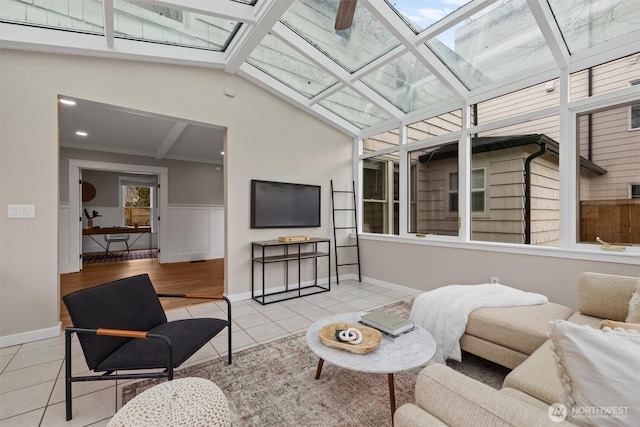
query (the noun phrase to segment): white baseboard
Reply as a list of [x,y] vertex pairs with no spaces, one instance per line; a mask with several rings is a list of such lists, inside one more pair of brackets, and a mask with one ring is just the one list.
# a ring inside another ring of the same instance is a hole
[[[233,301],[251,300],[252,298],[250,290],[249,292],[240,293],[231,295],[227,295],[230,301],[235,302]],[[285,286],[278,286],[280,287],[268,288],[267,290],[267,294],[274,292],[280,292],[286,290]],[[327,285],[327,278],[319,278],[317,283],[320,285]],[[302,283],[302,287],[312,286],[314,281],[307,281]],[[331,286],[335,286],[335,279],[336,278],[332,277]],[[259,297],[258,292],[256,292],[254,296]],[[291,285],[289,290],[293,290],[293,285]]]
[[166,259],[162,260],[168,263],[186,262],[207,260],[214,259],[219,259],[224,258],[224,252],[213,252],[211,253],[193,253],[177,254],[173,254],[165,255]]
[[[405,293],[411,295],[417,295],[423,292],[423,291],[408,287],[403,286],[362,276],[362,282]],[[251,300],[251,292],[246,292],[226,296],[233,302],[234,301]],[[340,282],[351,280],[358,281],[358,275],[356,274],[350,273],[339,276]],[[281,287],[269,288],[267,292],[275,292],[284,291],[286,287],[282,286]],[[331,283],[332,289],[337,289],[340,285],[336,283],[335,276],[331,276]],[[327,278],[323,279],[319,279],[318,283],[323,285],[327,283]],[[313,285],[311,281],[303,283],[303,286],[308,286]]]
[[60,321],[56,327],[37,330],[11,335],[0,337],[0,348],[8,347],[22,344],[35,341],[57,337],[62,333]]
[[389,289],[398,291],[412,295],[417,295],[424,292],[420,290],[413,288],[403,286],[366,277],[362,276],[362,281],[370,284],[382,287]]
[[69,273],[76,272],[75,270],[71,268],[71,264],[67,263],[65,263],[59,265],[59,274],[65,274]]

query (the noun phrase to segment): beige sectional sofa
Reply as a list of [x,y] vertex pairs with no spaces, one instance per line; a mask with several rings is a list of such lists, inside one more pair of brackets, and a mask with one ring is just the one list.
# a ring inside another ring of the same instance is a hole
[[531,307],[480,309],[471,313],[465,335],[461,340],[461,348],[513,369],[508,375],[499,391],[463,375],[444,365],[433,363],[421,371],[417,378],[415,403],[402,405],[395,413],[394,422],[396,427],[417,426],[552,426],[573,425],[567,421],[553,422],[548,414],[550,405],[564,401],[564,390],[558,374],[550,343],[547,337],[550,320],[561,319],[578,324],[588,325],[598,328],[603,319],[625,321],[629,308],[629,302],[638,285],[638,278],[594,273],[582,273],[578,279],[578,312],[572,313],[568,308],[554,304],[534,311]]

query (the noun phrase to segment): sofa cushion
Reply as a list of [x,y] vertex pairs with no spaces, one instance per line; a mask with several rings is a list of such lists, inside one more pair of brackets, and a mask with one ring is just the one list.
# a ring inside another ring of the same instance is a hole
[[619,321],[625,321],[629,313],[629,302],[638,285],[638,279],[633,277],[629,277],[596,273],[580,273],[578,280],[578,309],[583,314],[604,319],[609,319]]
[[599,326],[603,319],[602,318],[586,315],[579,312],[576,312],[568,318],[567,321],[578,325],[587,325],[595,328],[599,328]]
[[565,423],[555,423],[551,421],[547,412],[496,390],[478,381],[472,379],[444,365],[435,363],[426,367],[419,373],[416,383],[416,405],[437,418],[444,423],[452,427],[487,426],[504,427],[556,426],[569,425]]
[[494,308],[481,308],[473,311],[469,316],[465,333],[518,351],[527,354],[531,354],[548,339],[547,334],[550,328],[549,321],[560,319],[567,320],[573,312],[570,308],[553,303],[529,306]]
[[544,411],[548,411],[550,405],[547,405],[546,403],[539,400],[527,394],[515,389],[508,387],[504,387],[498,391],[501,392],[499,393],[511,396],[515,398],[538,408]]
[[510,369],[513,369],[529,357],[529,355],[503,346],[465,333],[460,340],[461,349],[465,351],[506,367]]
[[393,419],[393,423],[395,427],[446,427],[448,426],[427,412],[415,405],[410,403],[407,403],[398,408],[394,414]]
[[569,413],[573,423],[584,426],[636,426],[640,416],[640,408],[637,394],[640,389],[640,356],[640,334],[634,333],[611,331],[607,332],[587,326],[576,325],[565,321],[556,321],[553,325],[551,336],[551,347],[554,352],[560,378],[566,393],[565,403],[570,409]]
[[562,384],[558,375],[556,365],[550,345],[550,341],[547,341],[539,348],[526,360],[508,374],[503,383],[503,387],[508,387],[516,389],[529,395],[549,405],[564,401],[564,390]]

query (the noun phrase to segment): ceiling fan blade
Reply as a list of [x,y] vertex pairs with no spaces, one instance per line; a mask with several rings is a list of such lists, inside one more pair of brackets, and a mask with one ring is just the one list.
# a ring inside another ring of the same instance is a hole
[[337,30],[345,30],[351,27],[357,3],[357,0],[341,0],[339,6],[337,13],[334,29]]

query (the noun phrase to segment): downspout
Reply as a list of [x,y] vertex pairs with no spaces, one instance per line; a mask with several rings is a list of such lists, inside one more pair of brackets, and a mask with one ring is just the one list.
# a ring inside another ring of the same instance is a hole
[[[588,150],[587,157],[589,161],[593,161],[592,156],[593,158],[593,132],[592,115],[590,112],[588,115],[588,122],[587,126],[588,126],[587,132],[588,132],[587,136],[588,140]],[[591,97],[593,94],[593,69],[591,66],[588,70],[588,97]]]
[[531,244],[531,163],[534,159],[543,155],[546,151],[546,143],[540,141],[540,150],[537,152],[529,156],[525,160],[525,233],[525,244]]

